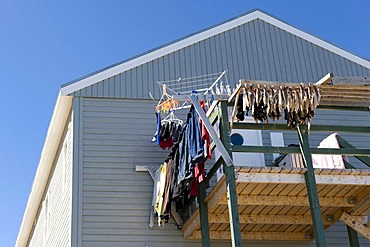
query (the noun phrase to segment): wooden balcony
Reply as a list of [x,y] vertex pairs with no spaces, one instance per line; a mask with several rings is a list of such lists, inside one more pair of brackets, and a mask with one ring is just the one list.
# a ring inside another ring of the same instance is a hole
[[[236,186],[241,237],[246,240],[300,240],[305,241],[314,239],[312,219],[308,197],[305,176],[307,169],[299,168],[286,169],[275,167],[268,168],[264,167],[254,168],[239,168],[236,172]],[[324,227],[326,229],[342,218],[347,217],[358,224],[363,226],[363,233],[369,235],[370,231],[365,225],[367,221],[367,217],[370,212],[370,169],[346,169],[342,170],[324,169],[315,169],[315,174],[318,194]],[[205,199],[208,206],[208,216],[210,235],[211,239],[231,239],[225,177],[224,175]],[[201,239],[199,210],[198,208],[183,227],[184,237],[188,239]]]

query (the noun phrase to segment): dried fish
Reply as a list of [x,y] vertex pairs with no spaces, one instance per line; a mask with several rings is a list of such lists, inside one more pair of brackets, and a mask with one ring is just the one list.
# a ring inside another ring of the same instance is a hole
[[283,108],[284,108],[284,105],[283,92],[282,93],[283,87],[281,86],[279,86],[278,93],[278,108],[280,113],[281,113]]
[[243,88],[243,99],[242,97],[243,103],[243,111],[247,113],[248,116],[248,112],[250,107],[249,103],[248,96],[247,88]]

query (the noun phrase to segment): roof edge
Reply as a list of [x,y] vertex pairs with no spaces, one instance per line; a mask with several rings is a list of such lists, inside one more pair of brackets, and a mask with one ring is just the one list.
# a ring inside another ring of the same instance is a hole
[[370,69],[370,62],[343,49],[342,49],[314,36],[309,34],[257,9],[227,21],[191,35],[155,49],[143,54],[113,65],[71,82],[67,84],[62,85],[61,90],[62,95],[68,95],[74,92],[110,77],[128,70],[150,61],[158,58],[213,36],[257,19],[260,19],[274,26],[290,33],[339,55],[367,68]]
[[72,105],[72,101],[73,97],[69,96],[62,96],[60,91],[59,93],[50,123],[42,151],[40,160],[38,166],[31,189],[30,195],[28,199],[25,211],[15,245],[15,247],[21,247],[25,246],[29,240],[32,229],[34,225],[37,214],[52,168],[56,154],[58,150],[61,138],[62,138]]

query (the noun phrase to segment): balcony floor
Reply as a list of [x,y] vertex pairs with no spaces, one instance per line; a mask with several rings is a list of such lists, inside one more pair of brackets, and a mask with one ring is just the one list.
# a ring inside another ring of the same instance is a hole
[[[275,167],[268,168],[264,167],[249,167],[247,168],[237,168],[236,173],[236,186],[238,197],[238,207],[242,239],[255,240],[314,240],[312,222],[305,180],[305,168],[286,169]],[[342,170],[324,169],[315,169],[315,175],[324,226],[325,230],[338,221],[346,213],[352,218],[365,225],[370,211],[370,169],[346,169]],[[208,209],[210,235],[211,239],[231,239],[225,177],[223,176],[206,198]],[[201,239],[199,210],[198,208],[183,226],[184,238],[189,239]]]

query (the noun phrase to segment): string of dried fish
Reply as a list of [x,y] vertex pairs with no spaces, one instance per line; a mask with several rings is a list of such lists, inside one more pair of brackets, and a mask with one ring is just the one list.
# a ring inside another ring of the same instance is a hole
[[284,118],[287,122],[287,125],[294,127],[300,124],[307,122],[310,124],[311,119],[314,115],[314,112],[319,104],[321,96],[319,88],[313,84],[306,85],[302,83],[298,86],[290,85],[289,86],[285,85],[249,84],[245,83],[240,94],[239,93],[239,98],[236,117],[238,121],[243,121],[245,115],[249,116],[249,112],[251,112],[251,116],[258,122],[263,122],[268,123],[268,119],[275,121],[281,118],[284,111]]

